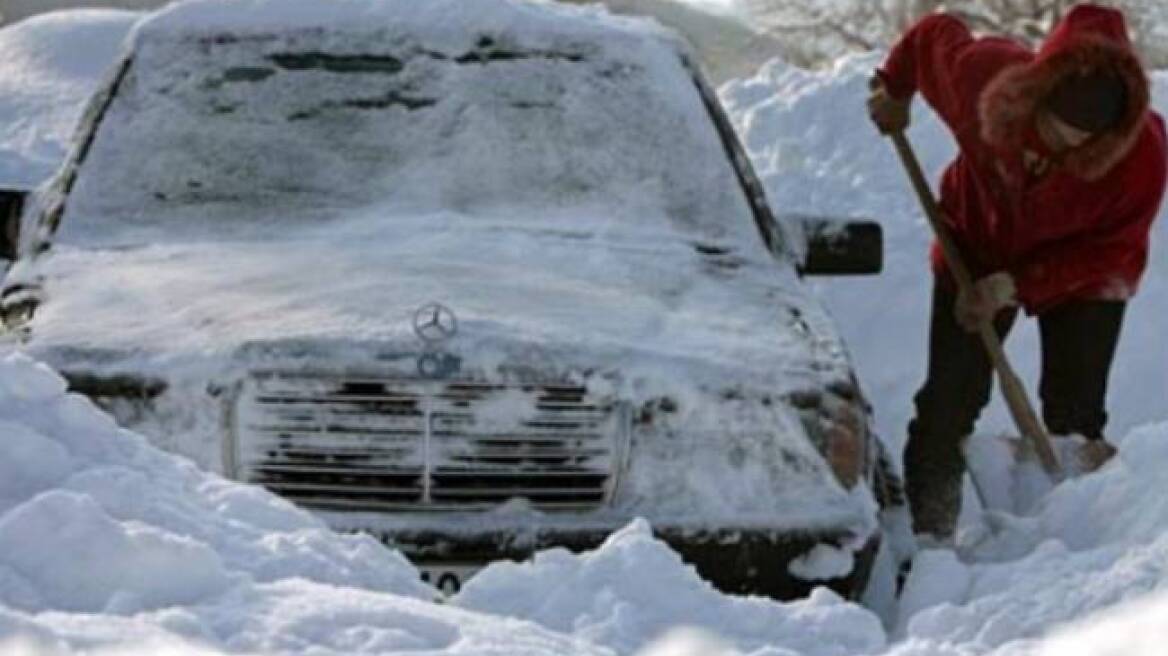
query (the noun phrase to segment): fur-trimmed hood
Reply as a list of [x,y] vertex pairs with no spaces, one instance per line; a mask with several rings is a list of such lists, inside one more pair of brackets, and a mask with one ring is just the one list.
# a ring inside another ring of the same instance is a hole
[[1030,61],[1006,67],[988,84],[979,99],[982,139],[992,146],[1004,150],[1019,150],[1040,105],[1062,79],[1075,72],[1109,68],[1117,73],[1128,87],[1127,108],[1119,124],[1114,128],[1094,136],[1084,144],[1062,155],[1061,164],[1070,175],[1089,181],[1099,179],[1126,156],[1140,136],[1149,106],[1149,81],[1128,37],[1123,15],[1115,10],[1094,5],[1080,5],[1073,8],[1052,32],[1040,50]]

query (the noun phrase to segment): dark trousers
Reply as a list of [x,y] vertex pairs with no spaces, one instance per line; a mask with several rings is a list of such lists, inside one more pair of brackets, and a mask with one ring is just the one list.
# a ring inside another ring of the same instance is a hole
[[[966,468],[961,444],[972,431],[979,415],[989,400],[994,376],[992,365],[977,334],[966,332],[954,319],[955,292],[938,283],[934,289],[929,342],[927,380],[914,398],[916,413],[908,428],[908,441],[905,453],[906,489],[913,512],[915,531],[945,538],[953,535],[960,506],[962,477]],[[1043,421],[1051,434],[1079,434],[1092,439],[1102,439],[1107,417],[1105,406],[1106,388],[1126,304],[1122,301],[1085,300],[1067,302],[1038,315],[1042,356],[1040,395]],[[995,318],[996,331],[1004,340],[1014,323],[1018,310],[1009,308]]]

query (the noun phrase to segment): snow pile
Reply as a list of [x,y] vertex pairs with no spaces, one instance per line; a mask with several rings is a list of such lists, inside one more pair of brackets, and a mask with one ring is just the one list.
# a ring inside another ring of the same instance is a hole
[[87,10],[56,13],[35,17],[0,30],[0,188],[32,189],[55,171],[63,158],[86,100],[118,53],[125,35],[141,14],[127,11]]
[[539,554],[531,564],[494,564],[470,582],[454,603],[459,606],[522,618],[626,654],[631,647],[646,645],[643,656],[860,654],[892,656],[946,656],[1046,654],[1091,655],[1160,653],[1168,598],[1168,502],[1158,491],[1168,484],[1168,423],[1141,427],[1122,440],[1118,457],[1100,472],[1059,485],[1032,516],[1018,518],[998,517],[998,532],[964,544],[960,552],[928,551],[919,555],[901,602],[901,616],[886,645],[874,615],[822,591],[793,605],[719,595],[694,576],[664,546],[652,540],[646,525],[634,525],[613,536],[598,552],[575,556],[555,550]]
[[196,645],[223,651],[358,653],[427,649],[507,654],[602,653],[534,628],[431,604],[433,591],[418,580],[418,573],[402,556],[365,537],[336,535],[311,516],[261,489],[236,484],[199,472],[191,463],[154,450],[140,437],[120,429],[82,397],[66,393],[63,379],[19,353],[0,358],[0,439],[5,457],[0,460],[0,639],[19,635],[48,650],[117,644],[174,648]]
[[478,574],[451,603],[464,608],[531,620],[541,625],[614,650],[620,654],[632,653],[679,625],[723,636],[727,647],[752,652],[765,648],[819,656],[870,653],[884,646],[884,632],[876,616],[858,606],[846,602],[827,589],[818,589],[810,598],[786,605],[762,598],[721,595],[663,543],[653,538],[649,524],[639,521],[612,535],[598,550],[577,556],[559,548],[539,553],[530,563],[496,563]]
[[1168,587],[1168,501],[1155,492],[1168,483],[1168,423],[1139,428],[1124,439],[1118,457],[1097,474],[1063,483],[1045,498],[1037,514],[1022,518],[1000,517],[996,533],[985,533],[977,543],[966,542],[962,550],[971,564],[960,562],[952,552],[927,552],[919,556],[902,601],[902,621],[911,644],[958,645],[980,652],[1007,646],[1020,639],[1037,637],[1052,627]]
[[717,594],[640,522],[618,533],[597,551],[575,556],[553,549],[526,565],[497,564],[484,572],[452,606],[436,605],[405,559],[365,537],[333,535],[307,514],[260,489],[231,483],[197,471],[190,463],[152,449],[141,437],[120,429],[82,397],[66,393],[63,379],[19,353],[0,358],[0,432],[5,454],[0,471],[0,648],[41,654],[107,647],[180,653],[226,652],[354,654],[413,651],[536,656],[630,654],[676,627],[690,625],[735,635],[732,645],[773,653],[772,644],[805,656],[833,656],[880,649],[885,635],[876,616],[825,591],[793,605]]
[[[819,281],[815,285],[834,316],[853,357],[866,394],[875,401],[877,423],[882,436],[898,453],[912,409],[911,399],[924,377],[932,278],[926,257],[931,234],[891,144],[874,130],[865,112],[867,82],[882,56],[863,56],[840,59],[831,69],[811,73],[773,59],[754,77],[725,84],[720,91],[778,213],[802,213],[873,218],[884,226],[886,266],[880,276]],[[1168,343],[1162,335],[1164,309],[1168,295],[1168,221],[1162,213],[1153,231],[1152,255],[1140,292],[1129,305],[1111,379],[1111,436],[1119,436],[1136,427],[1163,418],[1164,363],[1168,362]],[[934,185],[955,153],[955,142],[935,115],[919,98],[915,103],[909,137]],[[1016,368],[1036,394],[1039,360],[1036,321],[1019,321],[1006,345]],[[995,393],[994,401],[983,417],[978,432],[1014,432],[1007,411]],[[1163,114],[1168,108],[1168,73],[1153,73],[1154,104]]]
[[[644,647],[653,655],[706,653],[823,656],[839,654],[1018,654],[1046,647],[1038,640],[1054,626],[1162,588],[1168,576],[1168,500],[1149,492],[1168,484],[1168,424],[1141,428],[1122,442],[1119,457],[1100,473],[1059,486],[1034,517],[1006,520],[1001,533],[967,549],[975,564],[961,563],[950,552],[928,552],[919,559],[906,591],[902,628],[906,639],[886,649],[886,637],[876,616],[825,591],[791,604],[717,594],[640,522],[620,531],[594,552],[572,555],[558,549],[541,553],[530,564],[494,564],[469,583],[452,607],[432,604],[409,564],[369,539],[331,535],[309,516],[265,492],[198,473],[191,464],[153,450],[140,437],[118,429],[84,399],[65,393],[62,379],[19,354],[0,360],[0,426],[6,452],[0,470],[0,636],[22,636],[40,651],[126,645],[161,649],[298,653],[383,653],[426,648],[436,653],[559,654],[631,654]],[[1092,627],[1095,642],[1111,638]],[[1158,618],[1160,605],[1141,612]]]
[[0,460],[0,593],[7,605],[29,611],[60,610],[127,613],[197,600],[223,592],[243,581],[269,582],[290,576],[306,576],[324,584],[356,586],[423,597],[428,595],[410,564],[368,538],[335,536],[309,514],[259,489],[235,484],[201,473],[190,463],[148,448],[142,438],[120,430],[85,398],[66,393],[64,379],[18,354],[0,361],[0,431],[4,436],[6,457]]
[[270,582],[294,575],[308,577],[323,584],[354,586],[427,598],[428,593],[410,564],[366,537],[334,535],[309,514],[260,489],[232,483],[201,473],[190,463],[148,448],[142,438],[119,429],[84,397],[66,393],[64,379],[23,356],[10,355],[0,362],[0,433],[4,435],[5,457],[0,462],[0,589],[6,604],[32,612],[48,609],[125,613],[192,601],[223,592],[243,581]]

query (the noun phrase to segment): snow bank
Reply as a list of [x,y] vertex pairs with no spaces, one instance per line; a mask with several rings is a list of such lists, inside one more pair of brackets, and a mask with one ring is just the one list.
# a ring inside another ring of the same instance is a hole
[[1158,493],[1168,482],[1168,423],[1138,428],[1123,441],[1119,456],[1100,472],[1062,484],[1051,492],[1035,515],[1022,518],[1001,518],[996,533],[981,535],[978,543],[963,539],[962,551],[971,564],[960,563],[951,552],[930,552],[918,559],[902,602],[902,620],[911,639],[942,644],[971,644],[987,649],[1044,633],[1047,628],[1166,587],[1168,574],[1168,502]]
[[690,625],[735,635],[733,645],[753,649],[775,644],[811,656],[847,654],[881,648],[885,636],[876,616],[825,591],[796,604],[722,596],[704,582],[640,522],[616,534],[598,551],[577,556],[553,549],[526,565],[498,564],[483,572],[451,607],[433,604],[416,571],[399,555],[364,537],[334,535],[309,515],[260,489],[239,485],[199,472],[188,462],[152,449],[141,437],[118,428],[84,398],[66,392],[63,379],[20,353],[0,358],[0,435],[5,452],[0,468],[0,651],[59,653],[92,648],[133,648],[175,653],[224,652],[355,654],[427,650],[441,654],[572,655],[631,653],[674,627]]
[[723,595],[702,579],[663,543],[653,538],[649,525],[639,520],[613,535],[598,550],[576,556],[560,548],[539,553],[530,563],[495,563],[472,579],[452,603],[460,607],[530,620],[548,628],[627,654],[636,651],[679,625],[721,635],[727,646],[742,650],[783,649],[806,655],[844,655],[871,652],[884,645],[884,632],[876,615],[845,601],[827,589],[819,589],[808,599],[786,605],[758,597],[745,598]]
[[406,560],[366,537],[336,536],[310,515],[259,489],[235,484],[201,473],[187,462],[149,448],[141,437],[122,431],[83,397],[66,393],[64,380],[22,355],[9,355],[0,362],[0,432],[4,436],[5,458],[0,459],[0,581],[0,599],[8,606],[30,611],[59,610],[126,613],[197,601],[247,582],[267,582],[298,575],[325,584],[361,587],[425,598],[429,593]]
[[81,10],[46,14],[0,29],[0,188],[31,189],[53,173],[62,160],[86,100],[119,51],[124,37],[141,14],[136,12],[103,10]]
[[[891,145],[875,131],[865,113],[866,83],[882,56],[845,57],[823,72],[806,72],[774,59],[754,77],[725,84],[719,91],[778,212],[868,217],[879,221],[885,230],[885,271],[876,277],[821,280],[815,284],[835,318],[852,353],[866,394],[875,401],[877,426],[885,440],[899,452],[912,408],[911,397],[923,381],[932,277],[926,259],[931,234]],[[1162,419],[1168,344],[1162,336],[1163,319],[1168,303],[1168,222],[1162,214],[1154,229],[1150,264],[1139,294],[1129,306],[1111,380],[1111,436],[1118,437],[1138,426]],[[937,117],[918,99],[908,137],[934,183],[955,153],[955,143]],[[1007,345],[1014,363],[1036,397],[1039,351],[1035,321],[1020,321]],[[983,433],[1011,432],[1012,423],[997,394],[977,430]],[[1162,113],[1168,110],[1168,73],[1153,73],[1154,104]]]
[[365,537],[336,535],[308,514],[261,489],[232,483],[198,471],[191,463],[153,449],[141,437],[120,429],[85,399],[66,392],[63,378],[21,354],[0,357],[0,441],[5,457],[0,460],[0,653],[61,653],[104,647],[123,653],[277,653],[356,654],[428,650],[443,654],[598,655],[611,652],[525,623],[432,604],[434,591],[421,583],[417,572],[402,556]]
[[529,564],[495,564],[474,580],[451,607],[430,602],[433,591],[418,581],[418,573],[399,555],[368,538],[333,534],[314,518],[261,489],[232,483],[198,471],[191,463],[153,449],[141,437],[121,429],[82,397],[67,393],[62,378],[20,353],[0,357],[0,438],[5,456],[0,462],[0,652],[57,653],[100,648],[186,653],[234,652],[340,654],[391,653],[420,650],[443,654],[555,655],[630,654],[677,627],[690,626],[734,636],[729,646],[821,656],[852,654],[882,648],[885,635],[877,617],[825,590],[795,604],[720,595],[640,522],[616,534],[596,551],[577,556],[561,550],[546,551]]
[[83,398],[66,392],[62,378],[22,355],[12,353],[0,359],[0,439],[5,457],[0,459],[0,641],[20,635],[30,650],[50,652],[117,644],[188,650],[198,645],[220,651],[362,653],[431,649],[459,653],[529,654],[604,653],[528,625],[479,616],[431,604],[432,592],[403,557],[366,537],[336,535],[308,514],[261,489],[238,485],[198,471],[188,462],[150,448],[143,438],[122,430]]

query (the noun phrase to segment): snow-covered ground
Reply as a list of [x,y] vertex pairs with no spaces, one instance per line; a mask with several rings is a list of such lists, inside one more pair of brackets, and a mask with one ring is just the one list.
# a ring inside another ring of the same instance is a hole
[[[528,563],[491,565],[447,604],[435,604],[407,561],[368,538],[333,534],[311,516],[262,490],[221,480],[117,427],[84,398],[66,393],[63,379],[21,354],[0,359],[0,428],[6,452],[0,463],[0,637],[14,653],[55,653],[104,648],[133,652],[362,654],[419,651],[446,654],[745,654],[773,656],[1078,653],[1154,653],[1101,650],[1119,639],[1130,649],[1156,647],[1157,634],[1125,632],[1129,626],[1161,627],[1168,595],[1140,598],[1163,589],[1168,576],[1168,504],[1160,493],[1168,477],[1168,422],[1134,431],[1122,442],[1120,457],[1097,475],[1059,486],[1034,516],[1002,519],[997,534],[970,551],[976,561],[963,564],[947,550],[921,553],[905,592],[897,624],[888,632],[874,613],[823,590],[794,604],[721,595],[704,582],[640,522],[629,525],[592,553],[544,552]],[[1094,611],[1108,611],[1081,630],[1058,625],[1089,617]],[[1132,615],[1116,615],[1115,604],[1133,600]]]
[[[266,653],[595,654],[805,656],[835,655],[906,656],[1162,654],[1168,611],[1168,427],[1161,402],[1168,348],[1158,333],[1168,298],[1168,260],[1158,255],[1168,227],[1161,216],[1146,284],[1129,315],[1113,381],[1113,432],[1121,454],[1099,473],[1061,485],[1024,517],[996,517],[992,535],[978,516],[967,517],[961,559],[944,550],[921,553],[896,616],[883,617],[823,590],[795,604],[721,595],[705,584],[640,522],[631,524],[594,552],[578,555],[552,550],[525,564],[499,563],[485,570],[455,599],[436,605],[408,562],[369,539],[332,534],[316,519],[262,490],[223,481],[119,428],[85,400],[65,393],[61,378],[20,354],[0,358],[0,653]],[[885,438],[897,445],[923,365],[928,277],[925,256],[927,233],[891,152],[862,117],[863,86],[874,59],[851,59],[823,73],[807,74],[774,62],[754,78],[726,86],[722,91],[780,211],[866,214],[882,221],[887,237],[887,269],[880,277],[818,283],[850,344]],[[939,171],[953,144],[923,107],[912,135],[930,171]],[[1032,328],[1017,334],[1010,349],[1032,382],[1037,353]],[[49,161],[52,151],[37,139],[27,140],[29,161]],[[1006,415],[997,409],[981,425],[984,433],[1008,430]],[[82,28],[61,17],[53,39],[79,38]],[[1167,77],[1158,75],[1157,106],[1168,109]],[[15,27],[0,32],[0,44],[10,43]]]

